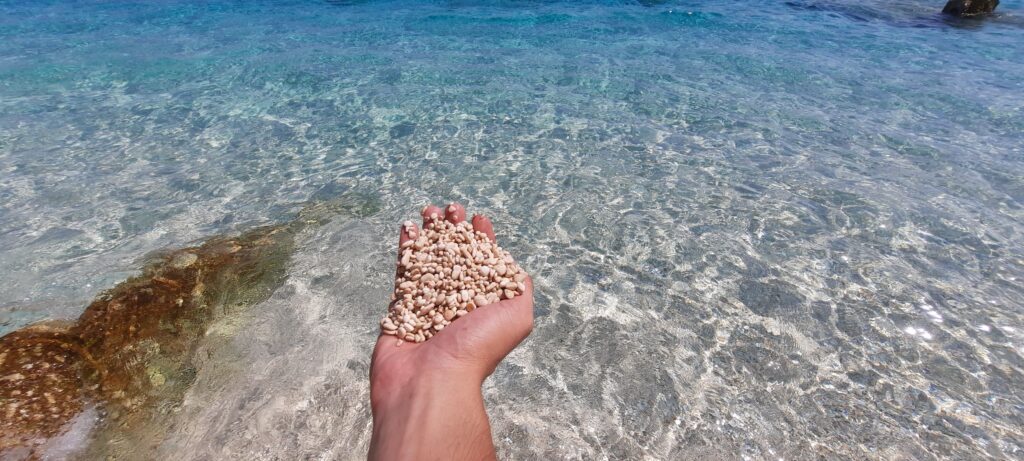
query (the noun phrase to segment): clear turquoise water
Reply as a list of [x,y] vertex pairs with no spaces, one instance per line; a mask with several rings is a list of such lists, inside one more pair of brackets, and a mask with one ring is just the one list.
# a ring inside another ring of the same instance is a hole
[[1019,0],[1004,0],[996,17],[977,22],[943,19],[936,3],[777,1],[739,2],[292,2],[1,2],[0,17],[0,333],[42,318],[73,317],[101,290],[132,274],[145,253],[289,218],[307,201],[355,191],[378,198],[382,211],[366,219],[333,223],[307,237],[295,258],[289,285],[254,312],[236,346],[240,370],[230,385],[202,374],[161,449],[188,458],[294,457],[298,452],[359,459],[368,441],[365,375],[369,345],[389,287],[392,228],[429,201],[461,201],[493,216],[505,244],[535,276],[538,287],[536,333],[490,380],[486,391],[500,452],[510,459],[849,458],[1024,458],[1024,208],[1024,7]]

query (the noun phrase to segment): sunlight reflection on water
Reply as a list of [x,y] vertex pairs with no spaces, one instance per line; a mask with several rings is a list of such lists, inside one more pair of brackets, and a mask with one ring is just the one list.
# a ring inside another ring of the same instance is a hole
[[501,455],[510,459],[801,458],[808,454],[842,458],[1021,457],[1024,443],[1021,342],[1024,264],[1022,154],[1024,142],[1024,54],[1019,2],[1007,1],[992,22],[952,23],[930,12],[934,5],[825,2],[731,4],[570,2],[296,2],[130,4],[9,2],[0,6],[0,252],[0,331],[7,332],[44,317],[75,317],[92,297],[131,274],[146,253],[289,218],[306,202],[363,190],[380,200],[380,211],[368,217],[339,219],[301,237],[285,286],[224,331],[242,332],[212,351],[155,452],[185,458],[289,457],[316,452],[330,458],[361,458],[368,441],[366,387],[369,348],[390,284],[394,227],[429,201],[458,200],[493,217],[501,240],[537,280],[536,332],[488,381],[485,391]]

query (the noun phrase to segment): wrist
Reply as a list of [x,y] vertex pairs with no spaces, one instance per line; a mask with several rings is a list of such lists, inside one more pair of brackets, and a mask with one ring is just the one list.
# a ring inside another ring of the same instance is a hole
[[397,369],[372,370],[370,380],[371,406],[375,414],[380,410],[386,410],[415,401],[422,401],[442,397],[447,393],[455,392],[480,394],[484,377],[463,369],[444,369],[407,363],[405,368]]
[[384,379],[371,379],[371,402],[375,416],[380,411],[388,412],[403,408],[409,409],[413,406],[422,405],[452,398],[458,395],[466,397],[476,395],[482,395],[482,380],[468,373],[456,372],[451,373],[433,370],[421,370],[410,373],[405,373],[396,379],[389,377],[381,377]]
[[490,428],[484,407],[480,381],[466,374],[426,372],[414,375],[400,386],[375,399],[373,403],[373,432],[370,451],[370,459],[464,459],[454,454],[473,454],[472,459],[483,459],[493,456]]

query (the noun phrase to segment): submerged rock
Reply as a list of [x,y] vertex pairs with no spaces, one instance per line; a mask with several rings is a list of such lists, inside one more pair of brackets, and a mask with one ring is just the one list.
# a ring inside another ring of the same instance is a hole
[[999,4],[999,0],[949,0],[942,11],[945,14],[953,15],[963,17],[992,13]]
[[292,250],[294,226],[282,225],[255,229],[236,238],[215,238],[199,246],[165,254],[146,266],[142,275],[124,281],[95,300],[74,323],[32,325],[0,338],[0,376],[4,418],[0,424],[0,452],[17,447],[28,450],[57,434],[87,405],[99,405],[117,424],[126,425],[143,410],[182,392],[189,381],[192,348],[211,320],[235,307],[250,305],[266,298],[285,279],[285,264]]
[[377,203],[356,195],[354,200],[343,199],[310,204],[291,223],[257,228],[234,238],[215,237],[198,246],[160,254],[144,268],[141,275],[125,281],[97,297],[75,322],[48,322],[25,327],[0,338],[0,459],[44,457],[44,442],[68,429],[74,417],[89,407],[98,407],[102,423],[93,431],[102,434],[87,451],[88,457],[105,458],[104,440],[125,441],[127,433],[161,418],[160,413],[179,402],[196,374],[195,349],[211,324],[219,319],[268,298],[284,281],[296,234],[306,226],[319,224],[340,213],[361,216],[377,211]]
[[83,368],[89,366],[88,354],[83,349],[81,340],[70,333],[67,325],[55,324],[39,324],[24,328],[0,338],[0,401],[3,405],[0,411],[0,451],[29,442],[57,435],[66,421],[82,411],[84,398],[87,390],[83,384]]

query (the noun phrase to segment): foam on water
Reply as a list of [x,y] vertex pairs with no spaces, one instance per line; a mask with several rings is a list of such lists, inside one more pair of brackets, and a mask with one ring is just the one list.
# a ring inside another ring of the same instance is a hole
[[308,200],[360,190],[379,196],[382,208],[372,216],[335,221],[301,236],[284,287],[231,324],[215,326],[209,356],[180,407],[168,412],[167,431],[154,454],[187,459],[277,457],[362,458],[370,435],[366,377],[372,340],[389,291],[396,226],[429,201],[458,200],[493,217],[500,238],[535,279],[538,317],[535,332],[497,371],[484,388],[500,453],[509,459],[802,458],[810,454],[843,458],[1024,457],[1024,312],[1024,164],[1024,34],[1020,1],[1006,0],[991,21],[943,20],[928,3],[760,1],[750,3],[634,2],[189,2],[127,3],[5,2],[0,7],[0,329],[3,333],[38,319],[75,317],[93,295],[131,274],[145,253],[288,218]]

